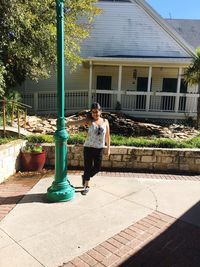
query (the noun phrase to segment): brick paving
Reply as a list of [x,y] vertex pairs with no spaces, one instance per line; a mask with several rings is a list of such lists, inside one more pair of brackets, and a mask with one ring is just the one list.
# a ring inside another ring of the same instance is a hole
[[[62,267],[89,267],[93,266],[98,267],[200,267],[200,228],[191,224],[182,221],[157,211],[154,212],[132,225],[95,247],[81,255],[62,265]],[[173,180],[187,180],[200,181],[200,175],[159,173],[116,173],[102,172],[97,175],[128,177],[139,178]]]
[[25,195],[41,178],[45,176],[45,174],[43,173],[37,173],[31,172],[29,173],[19,173],[10,177],[4,182],[0,184],[0,221],[10,212]]
[[191,224],[182,221],[157,211],[154,212],[132,225],[80,256],[62,265],[62,267],[81,267],[85,266],[106,267],[200,267],[200,228]]
[[[143,172],[124,172],[120,171],[118,172],[102,171],[97,174],[98,176],[115,177],[128,177],[140,179],[140,178],[144,179],[153,179],[172,180],[182,180],[186,181],[187,180],[196,181],[200,181],[200,174],[183,173],[185,174],[180,173],[174,174],[166,172],[165,173]],[[84,172],[80,170],[69,170],[69,174],[71,173],[75,175],[80,175]]]
[[[200,228],[191,224],[182,221],[157,211],[154,211],[149,215],[118,233],[112,237],[81,255],[62,265],[62,267],[88,267],[92,266],[99,267],[173,267],[200,267]],[[0,185],[0,220],[4,218],[33,186],[41,179],[54,172],[52,171],[43,173],[31,174],[27,177],[27,174],[21,175],[15,175]],[[147,178],[177,180],[189,180],[200,181],[200,175],[163,174],[153,173],[124,173],[120,172],[114,173],[106,172],[102,172],[97,175],[116,176],[138,178]],[[69,173],[80,175],[83,171],[69,171]]]

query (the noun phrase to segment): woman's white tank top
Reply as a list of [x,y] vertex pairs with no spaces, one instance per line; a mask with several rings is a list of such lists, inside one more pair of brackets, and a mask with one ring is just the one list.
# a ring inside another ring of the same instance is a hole
[[106,127],[106,122],[105,119],[101,125],[94,124],[96,123],[94,122],[93,121],[90,127],[89,126],[87,137],[84,143],[85,148],[86,147],[101,148],[105,147],[105,143]]

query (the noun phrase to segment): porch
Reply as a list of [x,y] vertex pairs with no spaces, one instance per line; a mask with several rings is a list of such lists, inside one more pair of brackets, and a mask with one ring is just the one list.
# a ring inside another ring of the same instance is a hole
[[[100,103],[104,111],[120,111],[136,118],[141,118],[171,120],[184,120],[190,117],[195,119],[197,111],[198,87],[196,86],[191,87],[186,84],[183,79],[184,68],[186,68],[190,61],[177,62],[173,59],[155,63],[155,58],[148,62],[137,62],[126,64],[121,61],[117,60],[117,63],[104,60],[103,62],[90,60],[86,62],[75,72],[66,76],[65,87],[65,114],[70,113],[90,108],[92,102],[96,101]],[[31,113],[38,114],[43,114],[47,115],[56,113],[57,107],[57,92],[53,86],[55,85],[55,76],[49,83],[45,84],[47,88],[52,88],[48,90],[39,86],[34,88],[31,84],[26,84],[26,89],[22,91],[23,102],[33,107]]]
[[[104,111],[115,111],[120,109],[122,112],[138,118],[163,119],[185,119],[189,117],[195,117],[197,111],[196,107],[199,94],[195,93],[179,93],[157,92],[152,92],[124,91],[119,92],[118,90],[100,90],[92,89],[92,99],[89,101],[89,92],[86,90],[70,90],[65,93],[65,114],[90,108],[88,102],[98,101],[101,105]],[[55,91],[43,92],[23,93],[23,102],[33,107],[32,108],[31,113],[45,115],[56,114],[57,110],[57,92]]]

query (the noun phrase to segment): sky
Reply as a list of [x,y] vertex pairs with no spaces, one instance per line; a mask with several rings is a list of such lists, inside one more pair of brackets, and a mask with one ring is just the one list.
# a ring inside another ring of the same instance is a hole
[[152,6],[163,18],[182,19],[200,19],[200,0],[146,0],[146,2]]

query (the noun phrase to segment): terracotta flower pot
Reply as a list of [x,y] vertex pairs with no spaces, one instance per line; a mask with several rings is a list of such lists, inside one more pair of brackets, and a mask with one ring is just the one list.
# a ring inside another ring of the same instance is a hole
[[27,171],[41,171],[43,168],[45,163],[46,157],[46,156],[45,152],[31,152],[33,153],[27,152],[22,152],[21,150],[20,154],[20,158],[22,170]]

